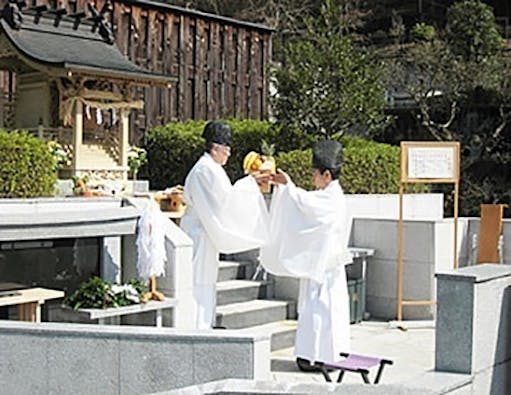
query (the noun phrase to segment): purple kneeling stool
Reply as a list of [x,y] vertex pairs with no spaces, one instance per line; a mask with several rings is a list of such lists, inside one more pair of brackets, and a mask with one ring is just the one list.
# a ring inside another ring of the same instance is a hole
[[339,377],[338,375],[337,383],[341,383],[345,372],[347,371],[359,373],[361,374],[363,379],[366,384],[371,384],[368,376],[369,370],[367,369],[380,365],[373,384],[378,384],[385,365],[392,365],[393,361],[386,359],[349,353],[341,353],[339,354],[346,359],[336,362],[326,362],[320,364],[321,371],[324,377],[327,382],[333,382],[329,374],[329,370],[340,370]]

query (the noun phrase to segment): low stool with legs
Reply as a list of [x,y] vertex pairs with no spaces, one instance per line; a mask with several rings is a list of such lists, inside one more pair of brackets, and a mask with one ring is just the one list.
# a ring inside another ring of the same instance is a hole
[[360,355],[351,353],[340,353],[340,355],[346,359],[336,362],[321,363],[321,371],[324,377],[327,382],[332,382],[329,372],[329,370],[340,370],[337,383],[341,383],[346,371],[351,372],[360,373],[363,379],[365,384],[371,384],[369,377],[369,369],[376,366],[379,366],[376,376],[372,384],[378,384],[381,378],[385,365],[392,365],[393,361],[386,359],[376,357]]

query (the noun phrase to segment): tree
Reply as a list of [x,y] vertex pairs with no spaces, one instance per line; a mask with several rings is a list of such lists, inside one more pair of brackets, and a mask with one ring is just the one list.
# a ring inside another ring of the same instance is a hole
[[326,0],[321,8],[319,17],[306,19],[307,30],[303,36],[294,36],[283,48],[283,64],[272,72],[277,89],[274,98],[274,109],[277,122],[285,127],[299,126],[303,131],[309,134],[329,137],[341,135],[345,133],[369,134],[384,125],[388,118],[383,113],[385,104],[384,87],[381,79],[382,73],[381,65],[367,50],[357,47],[350,33],[350,27],[346,22],[346,7],[333,0]]
[[173,2],[177,5],[195,8],[208,12],[231,17],[252,22],[262,23],[277,30],[277,34],[299,30],[303,25],[303,17],[312,13],[318,8],[316,0],[214,0],[177,0]]
[[449,7],[446,16],[447,21],[444,30],[432,32],[433,26],[418,25],[411,31],[415,41],[401,47],[393,63],[388,83],[400,92],[405,92],[414,103],[414,111],[420,125],[433,139],[441,141],[460,141],[462,146],[462,176],[466,199],[472,200],[463,209],[465,214],[478,214],[478,203],[499,200],[487,190],[492,184],[507,185],[511,182],[501,169],[507,167],[511,161],[509,150],[509,139],[504,135],[511,117],[511,62],[504,52],[503,40],[498,31],[492,9],[478,0],[462,0]]

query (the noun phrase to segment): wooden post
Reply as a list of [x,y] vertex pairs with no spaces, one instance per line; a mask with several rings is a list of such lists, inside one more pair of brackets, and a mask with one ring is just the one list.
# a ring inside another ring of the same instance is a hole
[[398,234],[398,274],[397,279],[398,293],[397,318],[400,322],[402,319],[402,313],[403,291],[403,275],[404,245],[403,235],[404,231],[403,214],[403,203],[404,187],[404,183],[401,182],[399,192],[399,211]]
[[[119,154],[120,166],[127,169],[128,163],[129,137],[129,109],[122,109],[121,112],[121,120],[120,141]],[[123,169],[123,179],[126,180],[128,175],[128,171]]]
[[73,153],[72,168],[72,172],[76,175],[78,170],[80,166],[80,152],[83,140],[83,105],[80,101],[76,100],[75,103],[75,109],[73,127]]

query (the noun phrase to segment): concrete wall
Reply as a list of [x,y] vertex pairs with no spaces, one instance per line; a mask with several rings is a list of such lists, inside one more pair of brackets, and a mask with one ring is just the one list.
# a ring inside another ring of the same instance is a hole
[[[434,276],[435,272],[448,269],[453,267],[454,229],[452,218],[440,220],[407,220],[404,224],[404,283],[403,294],[404,300],[435,300],[436,292]],[[351,245],[372,248],[376,251],[374,256],[368,259],[366,282],[366,309],[372,316],[387,319],[395,319],[397,314],[398,226],[398,221],[391,219],[380,219],[358,218],[353,221]],[[434,306],[404,306],[403,311],[403,318],[408,320],[433,318],[435,310]],[[466,220],[460,219],[458,223],[458,252],[465,260],[463,245],[464,236],[467,225]]]
[[473,394],[506,395],[510,393],[511,385],[511,265],[485,264],[437,274],[438,284],[438,312],[436,327],[436,347],[435,370],[473,375]]
[[166,328],[98,326],[47,323],[39,324],[11,321],[0,321],[0,393],[21,395],[56,394],[123,394],[145,394],[228,378],[238,378],[264,380],[269,378],[270,362],[270,345],[268,336],[239,334],[234,331],[203,331],[189,332]]
[[[435,300],[436,292],[434,274],[438,272],[453,269],[454,229],[453,219],[427,220],[405,220],[404,233],[404,300]],[[350,245],[375,249],[375,255],[368,259],[366,290],[366,309],[372,316],[387,319],[395,319],[397,315],[397,272],[398,250],[398,220],[389,219],[355,218],[352,227]],[[479,218],[458,218],[458,238],[457,243],[459,268],[474,264],[477,258],[478,248]],[[430,319],[434,317],[435,307],[405,306],[403,310],[404,319]],[[503,235],[503,263],[511,263],[511,220],[504,220]]]
[[[366,218],[395,219],[399,218],[399,194],[346,194],[347,212],[351,218]],[[426,219],[435,220],[443,218],[443,194],[404,194],[403,215],[405,219]]]

